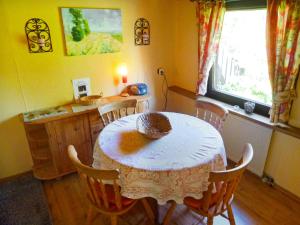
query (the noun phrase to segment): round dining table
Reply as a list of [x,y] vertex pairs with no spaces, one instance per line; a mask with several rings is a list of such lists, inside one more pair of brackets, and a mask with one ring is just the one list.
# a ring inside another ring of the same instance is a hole
[[137,131],[136,125],[137,117],[141,114],[136,114],[121,118],[111,123],[104,128],[100,134],[94,148],[94,158],[93,167],[101,169],[118,169],[120,172],[120,178],[121,194],[126,197],[134,199],[140,199],[146,197],[151,197],[157,200],[158,204],[165,204],[167,201],[172,200],[179,204],[183,203],[184,198],[188,196],[198,199],[202,198],[202,193],[208,189],[210,172],[224,170],[227,164],[225,150],[222,138],[219,132],[210,124],[198,118],[183,114],[167,112],[162,113],[168,117],[172,127],[171,132],[162,138],[155,140],[146,137]]

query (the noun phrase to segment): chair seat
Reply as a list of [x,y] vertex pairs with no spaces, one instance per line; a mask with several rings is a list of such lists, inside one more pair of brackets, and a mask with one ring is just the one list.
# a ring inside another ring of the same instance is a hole
[[[202,199],[196,199],[192,197],[187,197],[185,198],[184,199],[184,204],[185,204],[190,207],[196,209],[201,208],[202,204],[203,206],[204,201],[203,197]],[[217,203],[219,194],[217,193],[213,194],[212,193],[211,200],[209,206],[210,207],[211,207]]]
[[[196,199],[192,197],[187,197],[184,199],[184,203],[188,206],[196,209],[201,207],[203,205],[204,199]],[[222,186],[222,182],[215,184],[216,192],[214,193],[212,193],[210,201],[209,208],[216,204],[218,200]]]
[[[106,191],[107,199],[109,203],[109,208],[112,210],[116,210],[118,209],[116,204],[115,193],[113,186],[114,185],[106,184],[105,187]],[[121,203],[124,209],[125,208],[129,206],[135,202],[135,200],[133,199],[131,199],[121,196]],[[95,182],[95,188],[99,197],[102,199],[103,199],[101,189],[97,182],[96,184]]]

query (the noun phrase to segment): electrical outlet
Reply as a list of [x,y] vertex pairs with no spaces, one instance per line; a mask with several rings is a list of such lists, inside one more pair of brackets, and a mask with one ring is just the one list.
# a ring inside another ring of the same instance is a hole
[[165,74],[165,70],[162,68],[158,68],[157,70],[157,74],[161,76],[164,76]]

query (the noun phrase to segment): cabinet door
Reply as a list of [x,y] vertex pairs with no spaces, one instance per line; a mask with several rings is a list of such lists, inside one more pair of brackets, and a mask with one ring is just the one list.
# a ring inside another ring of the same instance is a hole
[[67,149],[69,145],[74,145],[77,151],[78,156],[82,163],[89,165],[91,165],[92,161],[92,153],[91,138],[89,124],[88,115],[81,115],[83,116],[78,116],[60,120],[49,123],[47,127],[50,138],[51,149],[55,165],[59,173],[66,173],[75,170],[71,163],[68,156]]

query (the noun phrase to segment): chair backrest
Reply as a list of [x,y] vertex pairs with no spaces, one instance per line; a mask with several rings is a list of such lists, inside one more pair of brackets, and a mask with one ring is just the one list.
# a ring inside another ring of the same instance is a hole
[[132,113],[134,114],[136,113],[137,101],[136,99],[132,99],[128,100],[117,102],[112,103],[104,105],[99,107],[98,110],[100,114],[101,119],[104,125],[105,126],[112,122],[113,121],[122,117],[122,116],[126,116],[129,115],[129,108],[132,108]]
[[[76,168],[78,172],[82,186],[84,191],[84,195],[87,197],[91,204],[92,204],[99,209],[105,212],[115,211],[116,210],[111,208],[111,204],[117,207],[117,210],[122,210],[121,196],[120,192],[120,188],[118,184],[119,176],[119,170],[99,170],[82,164],[78,158],[77,153],[73,145],[68,146],[68,154],[73,164]],[[113,193],[113,199],[111,199],[111,194],[108,193],[107,186],[108,185],[104,183],[110,182],[112,187]]]
[[216,214],[221,212],[225,210],[228,204],[230,204],[233,199],[233,196],[235,191],[246,168],[251,161],[253,157],[253,149],[250,143],[244,146],[244,151],[243,155],[241,159],[234,168],[224,171],[215,171],[210,173],[209,180],[210,184],[207,191],[203,194],[203,204],[201,204],[201,208],[200,210],[207,214],[213,205],[213,212],[209,212],[215,214]]
[[212,125],[219,131],[221,132],[223,125],[228,115],[228,110],[225,108],[219,105],[209,101],[203,100],[196,100],[197,117],[202,119],[208,122]]

